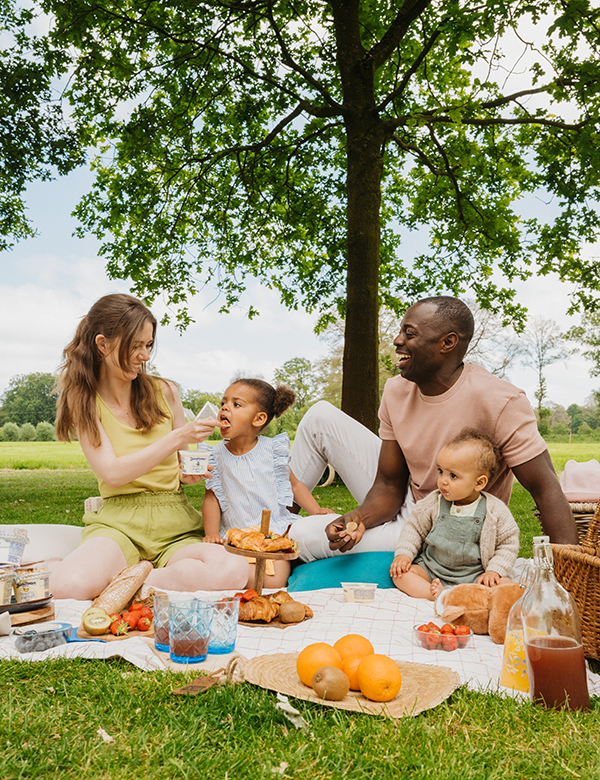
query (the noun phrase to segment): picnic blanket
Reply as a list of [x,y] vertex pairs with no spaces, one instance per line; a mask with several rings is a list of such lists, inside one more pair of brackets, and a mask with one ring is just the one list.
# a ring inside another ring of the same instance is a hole
[[[310,606],[314,612],[313,619],[281,629],[266,625],[253,627],[239,625],[236,651],[248,659],[267,654],[298,652],[311,642],[324,641],[332,644],[347,633],[358,633],[370,639],[376,652],[388,655],[396,660],[446,666],[457,672],[463,685],[482,692],[495,691],[509,695],[513,693],[499,685],[504,645],[495,645],[488,636],[475,636],[471,647],[449,652],[441,650],[427,650],[413,645],[412,628],[430,620],[438,622],[432,602],[410,598],[396,589],[377,589],[374,604],[345,603],[342,588],[294,592],[295,599]],[[39,653],[18,654],[8,636],[0,639],[0,659],[15,658],[21,660],[36,661],[58,657],[79,657],[99,660],[119,655],[142,670],[163,670],[174,667],[165,663],[146,637],[134,637],[115,642],[74,642]],[[56,620],[78,626],[83,612],[91,603],[72,600],[56,600]],[[210,668],[222,667],[224,656],[209,656],[204,664],[190,666],[191,671],[199,670],[208,662]],[[600,676],[587,671],[590,694],[600,695]],[[208,600],[215,600],[218,594],[198,591],[193,595]]]

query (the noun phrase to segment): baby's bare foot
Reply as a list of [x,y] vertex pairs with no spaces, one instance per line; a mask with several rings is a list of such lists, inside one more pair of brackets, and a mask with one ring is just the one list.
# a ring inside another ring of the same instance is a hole
[[438,577],[430,583],[431,600],[436,601],[443,589],[443,587]]

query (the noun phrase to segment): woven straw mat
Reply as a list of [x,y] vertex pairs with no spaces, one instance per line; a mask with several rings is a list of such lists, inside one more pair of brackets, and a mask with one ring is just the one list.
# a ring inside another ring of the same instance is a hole
[[319,699],[312,689],[306,686],[299,680],[296,670],[296,660],[299,653],[263,655],[247,661],[243,671],[246,681],[282,694],[328,706],[370,714],[396,718],[416,715],[439,704],[451,694],[460,684],[459,674],[447,667],[407,662],[396,662],[402,674],[402,687],[396,698],[389,702],[371,702],[359,692],[350,691],[342,701],[330,701]]

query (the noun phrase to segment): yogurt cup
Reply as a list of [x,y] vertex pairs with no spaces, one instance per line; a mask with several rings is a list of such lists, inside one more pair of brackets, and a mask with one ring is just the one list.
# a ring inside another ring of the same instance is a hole
[[181,459],[182,473],[186,475],[198,475],[203,476],[206,474],[210,456],[208,452],[201,450],[181,450],[179,453]]
[[46,565],[34,565],[36,566],[18,568],[14,573],[14,589],[16,602],[19,603],[33,601],[46,598],[50,596],[49,581],[50,573]]
[[346,583],[342,582],[341,584],[343,588],[345,601],[351,603],[373,603],[375,592],[377,588],[377,583]]
[[13,587],[15,575],[12,568],[9,567],[5,569],[0,569],[0,605],[6,605],[11,603],[13,594]]
[[2,525],[0,528],[0,564],[10,564],[18,566],[20,565],[25,546],[29,541],[26,528],[21,527]]

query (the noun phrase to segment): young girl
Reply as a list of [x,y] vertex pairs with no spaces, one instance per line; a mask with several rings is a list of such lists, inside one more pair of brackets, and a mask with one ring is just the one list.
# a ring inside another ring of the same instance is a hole
[[[262,509],[271,510],[270,530],[281,535],[299,517],[288,510],[294,502],[314,516],[333,512],[329,509],[321,508],[310,492],[294,475],[289,466],[290,441],[286,432],[271,438],[259,435],[274,417],[280,417],[295,401],[295,393],[285,385],[274,388],[264,380],[244,378],[238,380],[225,391],[218,416],[219,424],[224,441],[211,448],[212,477],[208,482],[202,510],[205,530],[205,542],[224,544],[225,531],[230,528],[244,528],[260,524]],[[274,572],[270,574],[268,566],[265,578],[265,587],[285,587],[291,566],[288,561],[274,561]],[[252,565],[249,585],[253,582],[254,573]]]
[[497,468],[497,447],[490,438],[477,430],[466,428],[440,450],[437,460],[438,474],[438,489],[418,502],[402,530],[390,570],[395,586],[412,597],[435,600],[444,587],[470,582],[491,586],[507,582],[517,557],[519,546],[519,529],[509,510],[502,501],[483,491]]

